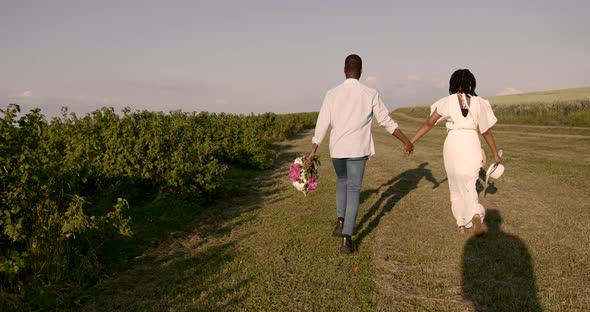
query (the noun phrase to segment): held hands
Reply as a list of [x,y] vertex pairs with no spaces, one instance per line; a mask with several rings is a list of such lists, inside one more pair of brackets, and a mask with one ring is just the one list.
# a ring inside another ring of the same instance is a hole
[[394,132],[391,134],[394,136],[404,144],[403,150],[404,156],[407,159],[409,155],[413,153],[414,148],[413,143],[409,140],[408,139],[399,128],[396,128]]
[[409,140],[408,139],[399,128],[397,128],[393,131],[392,135],[402,142],[404,145],[403,151],[404,153],[404,157],[407,159],[414,150],[414,144]]
[[404,155],[404,157],[407,159],[413,152],[414,148],[413,144],[409,141],[408,141],[404,143],[403,151]]

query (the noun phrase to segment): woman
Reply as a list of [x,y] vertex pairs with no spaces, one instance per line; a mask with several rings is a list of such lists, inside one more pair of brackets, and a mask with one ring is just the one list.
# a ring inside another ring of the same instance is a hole
[[448,133],[443,149],[444,163],[448,178],[452,211],[457,223],[459,233],[464,234],[466,228],[473,227],[475,235],[480,235],[486,232],[487,228],[482,222],[485,216],[485,208],[479,204],[475,185],[482,162],[482,153],[477,129],[479,125],[479,129],[490,148],[497,164],[501,162],[501,158],[498,154],[491,128],[497,121],[488,101],[477,96],[475,92],[476,80],[473,74],[467,69],[459,69],[453,73],[450,79],[449,91],[450,95],[439,100],[431,106],[431,115],[410,141],[414,144],[433,127],[440,118],[446,120],[446,126]]

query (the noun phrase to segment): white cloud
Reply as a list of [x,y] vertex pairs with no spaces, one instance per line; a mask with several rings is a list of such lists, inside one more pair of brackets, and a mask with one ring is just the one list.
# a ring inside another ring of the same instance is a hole
[[18,104],[21,108],[21,112],[27,112],[34,108],[40,108],[42,114],[49,118],[53,117],[60,116],[62,107],[67,107],[69,111],[82,115],[103,107],[113,106],[117,111],[124,107],[109,99],[110,98],[85,95],[66,95],[66,96],[42,94],[37,93],[33,95],[32,91],[28,90],[11,95],[6,98],[8,102]]
[[20,105],[22,111],[27,111],[33,108],[41,108],[43,114],[49,118],[61,115],[61,107],[68,107],[69,112],[75,112],[79,117],[102,107],[113,107],[116,112],[120,112],[124,107],[129,107],[133,110],[161,111],[166,112],[179,110],[188,111],[200,111],[238,113],[288,112],[318,110],[319,107],[312,109],[303,107],[301,103],[314,103],[321,102],[321,96],[309,98],[301,94],[294,95],[283,92],[284,96],[278,100],[266,93],[266,86],[258,88],[236,88],[218,83],[204,82],[196,80],[142,80],[120,79],[105,80],[79,81],[74,84],[53,86],[48,84],[39,87],[31,86],[16,88],[4,91],[0,88],[0,101],[7,103],[15,103]]
[[29,98],[33,95],[31,90],[25,90],[27,91],[20,92],[9,97],[12,98]]
[[385,87],[382,92],[384,100],[390,109],[397,107],[411,105],[432,103],[432,102],[449,94],[446,90],[447,85],[445,81],[441,79],[431,78],[422,78],[414,74],[410,74],[404,79],[392,82]]
[[176,82],[158,81],[128,81],[127,83],[131,86],[145,89],[160,90],[174,92],[184,92],[186,88],[185,86],[181,84]]
[[377,77],[373,76],[369,76],[365,78],[364,83],[368,86],[375,89],[377,88]]
[[215,104],[220,105],[227,105],[231,102],[229,100],[222,98],[218,98],[220,99],[215,99]]
[[499,95],[508,95],[524,93],[524,91],[511,87],[507,87],[502,89],[496,94]]

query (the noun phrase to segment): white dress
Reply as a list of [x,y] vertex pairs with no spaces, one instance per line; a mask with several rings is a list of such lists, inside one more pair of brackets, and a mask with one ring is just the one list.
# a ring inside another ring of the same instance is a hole
[[457,225],[468,228],[472,226],[471,220],[475,214],[480,214],[482,221],[485,216],[485,208],[479,204],[476,184],[482,160],[482,154],[477,127],[481,133],[484,133],[495,124],[497,120],[488,101],[477,96],[471,97],[469,111],[465,118],[462,114],[457,94],[453,94],[439,100],[431,106],[431,114],[435,111],[443,117],[439,120],[445,120],[448,133],[443,150],[444,164],[448,179],[452,212],[456,220]]

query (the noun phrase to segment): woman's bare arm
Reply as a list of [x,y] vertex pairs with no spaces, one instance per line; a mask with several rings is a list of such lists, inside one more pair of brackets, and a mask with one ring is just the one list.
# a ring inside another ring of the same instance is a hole
[[484,133],[482,134],[485,140],[490,148],[495,159],[496,163],[501,163],[501,158],[498,154],[497,149],[493,135],[491,129],[489,129]]
[[441,116],[436,111],[431,114],[431,115],[424,123],[419,129],[410,141],[413,145],[414,144],[423,136],[433,128],[436,122]]

